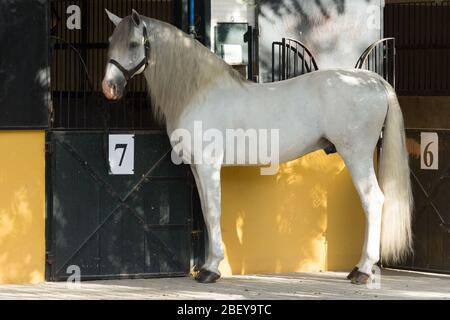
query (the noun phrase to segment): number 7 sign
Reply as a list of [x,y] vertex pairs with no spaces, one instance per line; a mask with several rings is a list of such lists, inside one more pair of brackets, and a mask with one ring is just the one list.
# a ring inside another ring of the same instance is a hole
[[109,137],[109,154],[110,174],[115,175],[130,175],[134,174],[134,135],[111,134]]
[[439,170],[439,139],[437,133],[429,132],[421,132],[421,170]]

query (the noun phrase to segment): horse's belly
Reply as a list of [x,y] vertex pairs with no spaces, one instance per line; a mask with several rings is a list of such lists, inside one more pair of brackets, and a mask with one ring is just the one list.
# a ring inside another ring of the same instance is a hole
[[297,159],[302,156],[311,152],[324,148],[326,145],[317,132],[311,132],[303,135],[297,134],[296,130],[289,130],[285,129],[261,129],[257,130],[250,136],[251,129],[246,130],[245,143],[242,136],[240,140],[230,136],[225,137],[223,163],[227,166],[250,165],[266,165],[270,163],[283,163]]
[[[219,99],[215,97],[211,97],[208,104],[203,107],[198,107],[191,112],[184,115],[173,128],[184,128],[191,133],[192,137],[197,136],[210,137],[203,142],[203,150],[206,147],[207,158],[212,153],[223,157],[223,166],[266,165],[270,163],[282,163],[299,158],[303,155],[321,148],[321,140],[323,136],[323,129],[319,126],[320,115],[316,109],[310,110],[299,105],[297,95],[292,88],[286,88],[280,92],[262,90],[238,92],[228,99]],[[196,130],[200,130],[201,134],[194,134]],[[194,150],[193,144],[189,149]]]

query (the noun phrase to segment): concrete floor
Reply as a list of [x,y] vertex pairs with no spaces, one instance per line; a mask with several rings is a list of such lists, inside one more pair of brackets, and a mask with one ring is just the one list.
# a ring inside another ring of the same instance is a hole
[[345,279],[346,273],[329,272],[323,273],[302,273],[236,276],[223,278],[215,284],[204,285],[197,283],[190,278],[117,280],[81,282],[81,288],[70,288],[66,282],[52,283],[45,283],[34,285],[0,285],[0,299],[227,299],[267,299],[271,300],[276,299],[370,299],[450,299],[450,276],[388,270],[383,270],[380,277],[379,288],[370,289],[363,286],[356,286],[351,284]]

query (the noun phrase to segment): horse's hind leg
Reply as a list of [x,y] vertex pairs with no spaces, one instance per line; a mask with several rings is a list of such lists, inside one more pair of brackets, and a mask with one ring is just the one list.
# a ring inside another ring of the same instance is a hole
[[339,152],[344,159],[352,177],[354,184],[359,195],[366,215],[366,224],[365,239],[361,258],[355,269],[348,276],[354,284],[364,284],[369,281],[373,266],[380,258],[380,243],[381,227],[382,209],[384,200],[384,196],[379,186],[375,173],[373,162],[373,155],[372,151],[363,153],[357,152],[356,150],[348,151],[344,150],[340,152],[338,147]]
[[[206,211],[206,210],[204,207],[205,202],[203,192],[201,188],[201,182],[198,175],[196,165],[191,164],[191,170],[193,174],[193,175],[196,185],[200,201],[200,202],[202,213]],[[196,273],[200,271],[201,267],[200,265],[195,265],[193,269],[194,273]]]
[[195,278],[198,282],[207,283],[215,282],[221,276],[218,267],[224,256],[224,251],[222,241],[220,221],[221,211],[221,204],[220,200],[221,196],[220,177],[220,165],[205,165],[193,165],[192,169],[196,182],[202,204],[202,210],[208,234],[208,250],[205,264],[199,270]]

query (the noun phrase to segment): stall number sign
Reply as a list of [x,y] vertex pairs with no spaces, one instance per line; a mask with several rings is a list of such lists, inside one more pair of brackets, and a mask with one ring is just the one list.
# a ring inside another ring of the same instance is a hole
[[438,161],[439,159],[439,141],[437,133],[425,132],[421,132],[421,170],[439,170],[439,165]]
[[115,175],[130,175],[134,174],[134,135],[124,135],[114,134],[109,136],[109,154],[110,174]]

